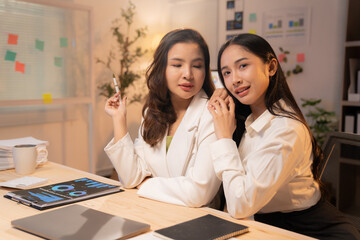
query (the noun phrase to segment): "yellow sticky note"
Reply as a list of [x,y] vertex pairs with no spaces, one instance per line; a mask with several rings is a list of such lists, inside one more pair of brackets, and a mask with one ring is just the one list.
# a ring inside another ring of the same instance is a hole
[[49,93],[44,93],[43,95],[42,93],[43,99],[44,104],[49,104],[53,102],[52,99],[52,95]]
[[248,33],[255,34],[256,34],[256,30],[252,29],[248,31],[250,32]]

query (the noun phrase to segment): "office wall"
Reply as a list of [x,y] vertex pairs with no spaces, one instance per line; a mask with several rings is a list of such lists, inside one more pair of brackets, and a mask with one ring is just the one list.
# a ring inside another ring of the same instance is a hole
[[[262,35],[263,31],[264,14],[267,14],[281,11],[285,12],[296,8],[309,10],[308,41],[304,41],[296,43],[292,42],[283,42],[279,43],[278,39],[268,39],[277,54],[280,53],[279,46],[291,52],[290,57],[296,58],[296,53],[305,53],[305,61],[301,64],[303,68],[303,73],[297,75],[293,75],[288,78],[288,82],[293,93],[298,103],[301,103],[301,98],[322,98],[322,106],[329,110],[336,111],[339,116],[340,112],[340,104],[343,73],[344,45],[346,29],[347,9],[347,0],[273,0],[269,1],[265,0],[236,0],[235,2],[243,2],[244,6],[243,25],[243,30],[234,32],[248,32],[251,30],[255,30],[257,34]],[[231,31],[225,31],[226,5],[224,0],[220,0],[219,11],[219,32],[218,36],[223,39]],[[256,21],[250,23],[250,14],[256,14]],[[225,40],[219,40],[220,44]]]
[[[107,0],[103,1],[93,0],[74,0],[75,3],[93,7],[93,28],[94,46],[93,53],[94,59],[93,61],[95,82],[103,81],[105,76],[109,76],[108,72],[102,64],[96,64],[95,58],[106,59],[109,51],[115,42],[111,33],[111,27],[114,19],[120,17],[121,12],[121,8],[127,9],[128,5],[128,0]],[[138,43],[144,49],[148,49],[149,53],[145,56],[139,62],[134,65],[135,70],[145,70],[150,63],[153,51],[164,34],[169,31],[169,15],[171,14],[170,7],[171,5],[168,0],[158,0],[154,1],[142,0],[135,0],[131,1],[136,5],[136,13],[132,27],[133,30],[137,28],[147,26],[148,28],[147,37]],[[97,94],[94,123],[95,125],[95,150],[96,154],[95,158],[97,173],[102,174],[107,174],[111,173],[112,165],[103,149],[113,136],[111,119],[104,111],[105,98]],[[137,135],[139,126],[141,119],[141,115],[142,103],[133,103],[128,108],[128,114],[127,118],[130,135],[134,139]]]
[[[288,81],[298,103],[301,98],[323,98],[323,106],[330,110],[334,110],[339,114],[341,81],[343,74],[343,42],[345,37],[346,1],[342,0],[319,0],[315,1],[307,0],[274,0],[270,1],[264,0],[244,0],[244,32],[256,27],[260,34],[263,13],[273,9],[299,7],[309,7],[311,11],[310,38],[308,44],[283,46],[294,52],[305,52],[304,72],[298,75],[293,75]],[[221,24],[225,24],[222,20],[222,12],[227,0],[156,0],[152,1],[142,0],[133,0],[137,13],[135,17],[134,27],[147,25],[149,29],[148,36],[143,45],[154,49],[156,43],[151,39],[157,39],[169,30],[180,27],[191,27],[197,29],[206,39],[210,48],[211,60],[211,67],[216,69],[216,57],[219,46],[223,43],[219,36],[223,35]],[[111,35],[109,31],[112,20],[117,17],[122,7],[126,7],[128,3],[124,0],[108,0],[99,2],[95,0],[75,0],[76,3],[93,6],[94,10],[94,56],[104,57],[111,42]],[[111,165],[102,149],[112,136],[112,130],[110,118],[103,113],[104,98],[97,98],[98,105],[95,115],[98,128],[96,133],[97,141],[96,148],[98,161],[97,166],[98,171],[109,169]],[[137,130],[140,119],[141,104],[134,104],[129,107],[129,121],[130,132],[133,139],[137,134]],[[250,13],[257,13],[257,21],[254,26],[247,23]],[[95,77],[100,79],[103,68],[98,64],[94,64]],[[151,55],[140,64],[143,70],[151,60]]]
[[[322,98],[326,108],[339,113],[341,85],[343,73],[343,42],[345,38],[346,1],[342,0],[253,0],[244,0],[244,33],[255,27],[260,34],[263,13],[274,9],[306,6],[311,8],[310,40],[308,44],[287,46],[292,52],[305,52],[304,72],[289,79],[290,86],[297,100],[301,98]],[[148,36],[139,44],[148,49],[154,49],[161,36],[173,28],[184,27],[191,27],[197,29],[206,39],[208,43],[212,60],[211,67],[216,68],[216,55],[219,47],[222,43],[220,36],[224,34],[221,29],[224,24],[221,13],[224,9],[227,0],[131,0],[136,6],[136,14],[134,19],[133,28],[148,26]],[[128,0],[74,0],[71,2],[93,7],[93,37],[94,41],[93,56],[94,77],[96,82],[102,80],[106,72],[101,64],[96,64],[95,57],[106,58],[107,54],[113,43],[112,36],[110,30],[113,20],[119,16],[122,8],[128,7]],[[95,140],[94,148],[96,165],[96,171],[101,174],[108,174],[112,166],[103,150],[105,146],[112,137],[112,121],[104,112],[105,99],[97,95],[94,116],[95,130],[94,134]],[[15,127],[1,130],[1,136],[8,138],[13,136],[26,135],[41,136],[46,132],[51,133],[49,138],[52,150],[49,158],[55,155],[60,159],[67,158],[61,151],[68,146],[63,146],[67,139],[55,137],[64,134],[59,131],[60,127],[50,124],[46,126],[29,126],[25,129],[19,130]],[[130,133],[133,138],[137,135],[137,131],[141,118],[141,104],[136,103],[129,106],[128,122]],[[151,60],[151,52],[135,66],[140,70],[146,68]],[[250,13],[257,13],[257,21],[251,25],[247,23]],[[84,148],[78,151],[74,148],[74,154],[78,154],[80,158],[87,158],[81,155],[87,152],[85,143]],[[85,169],[78,163],[72,163],[76,168]],[[82,137],[87,138],[86,129],[84,135],[77,138],[79,142]],[[66,133],[71,135],[71,126]],[[33,134],[35,129],[37,134]]]
[[171,14],[169,20],[169,29],[181,28],[182,27],[187,27],[195,29],[199,31],[205,39],[209,47],[211,63],[211,69],[216,69],[216,62],[218,47],[217,49],[218,43],[217,31],[219,22],[218,15],[218,10],[219,0],[191,0],[193,1],[186,0],[169,0],[170,5],[169,9]]

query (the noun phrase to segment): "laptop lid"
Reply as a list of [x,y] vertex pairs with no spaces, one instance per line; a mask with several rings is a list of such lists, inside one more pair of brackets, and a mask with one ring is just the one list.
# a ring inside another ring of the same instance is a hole
[[85,239],[102,239],[125,239],[150,230],[150,225],[113,215],[75,204],[50,211],[11,221],[12,226],[25,231],[45,238],[52,239],[74,240]]

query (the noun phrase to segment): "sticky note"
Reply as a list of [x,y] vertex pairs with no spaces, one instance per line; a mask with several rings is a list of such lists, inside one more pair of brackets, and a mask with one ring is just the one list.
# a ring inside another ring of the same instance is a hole
[[17,61],[15,63],[15,71],[23,73],[25,72],[25,64],[21,63]]
[[247,32],[251,34],[256,34],[256,30],[252,29],[251,29]]
[[256,18],[256,13],[251,13],[249,16],[249,22],[256,22],[257,16]]
[[54,57],[54,65],[58,67],[62,67],[63,65],[63,59],[60,57]]
[[286,58],[286,54],[279,54],[278,57],[279,62],[284,62],[285,58]]
[[41,51],[45,50],[44,49],[44,41],[43,41],[36,39],[35,42],[35,48]]
[[68,45],[68,39],[66,38],[60,38],[60,47],[67,47]]
[[9,50],[6,51],[5,60],[8,61],[15,61],[16,56],[16,52],[13,52]]
[[297,55],[297,62],[304,62],[305,60],[305,54],[304,53],[300,53],[298,54]]
[[51,93],[46,93],[42,94],[43,99],[43,103],[46,104],[51,104],[53,102]]
[[18,35],[14,34],[8,34],[8,44],[13,45],[17,45],[18,41]]

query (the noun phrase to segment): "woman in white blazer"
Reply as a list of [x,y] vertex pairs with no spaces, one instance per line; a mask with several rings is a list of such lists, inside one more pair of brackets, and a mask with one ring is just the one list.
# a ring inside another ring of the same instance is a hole
[[216,177],[209,152],[209,144],[216,141],[211,114],[207,109],[208,97],[214,92],[214,86],[211,79],[209,64],[210,60],[207,44],[199,33],[191,29],[178,29],[170,32],[164,36],[154,54],[154,59],[147,71],[146,75],[149,94],[143,109],[143,117],[138,137],[133,144],[127,130],[126,121],[126,96],[119,102],[120,95],[116,94],[106,102],[105,111],[113,118],[114,132],[114,137],[104,149],[116,169],[120,181],[125,188],[139,187],[138,193],[140,196],[169,203],[193,207],[199,207],[210,204],[218,191],[221,181]]

